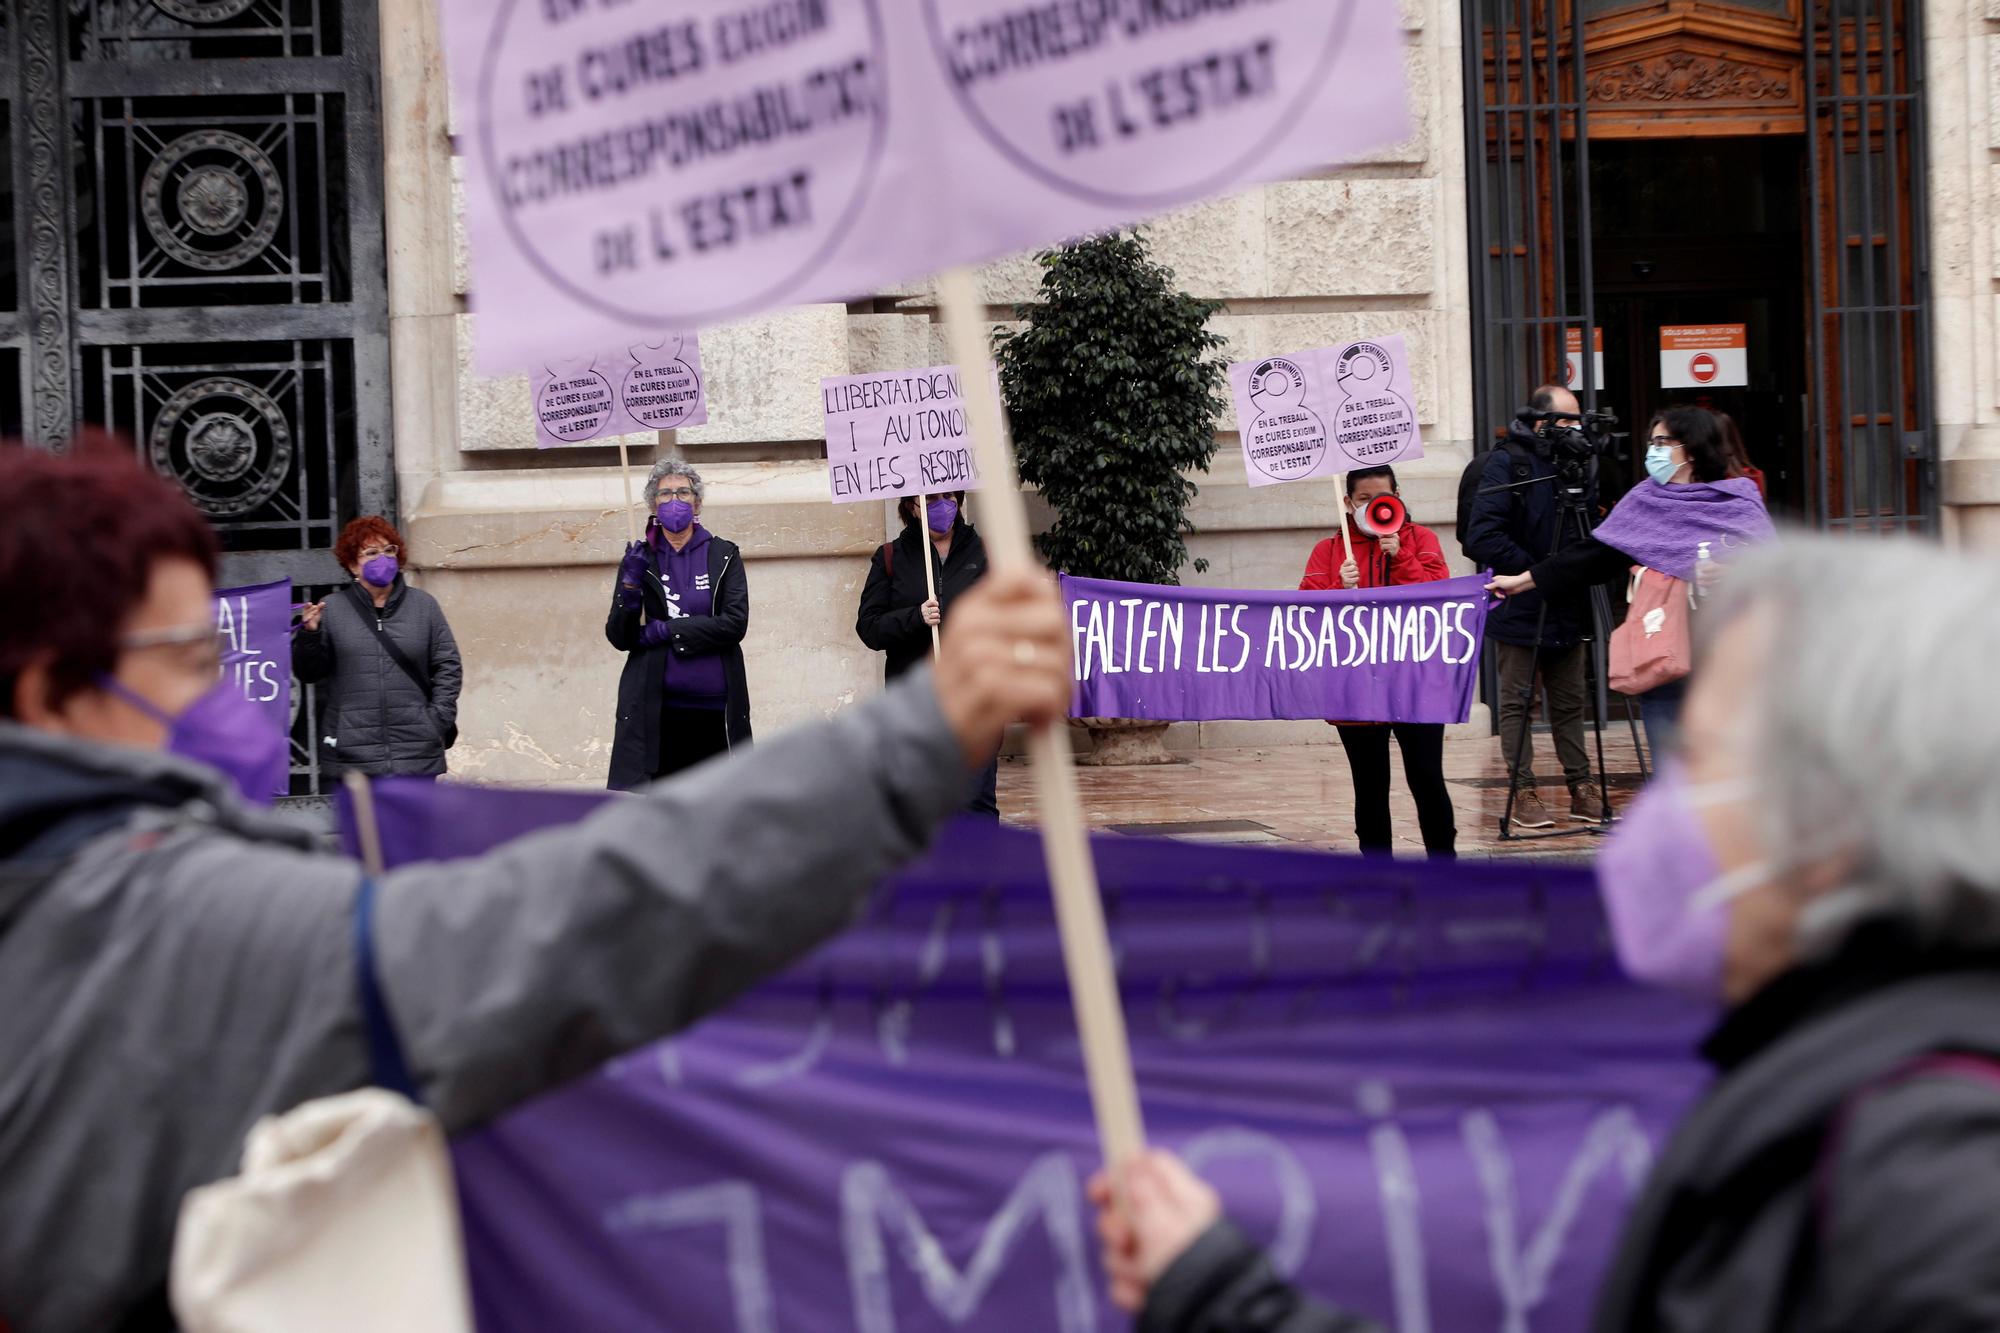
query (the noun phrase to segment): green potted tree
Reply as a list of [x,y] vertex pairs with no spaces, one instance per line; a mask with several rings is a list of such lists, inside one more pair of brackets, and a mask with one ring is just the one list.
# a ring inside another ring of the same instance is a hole
[[[1040,300],[1016,309],[1025,327],[996,334],[996,360],[1022,476],[1056,512],[1054,522],[1036,541],[1049,566],[1077,576],[1175,585],[1188,554],[1184,536],[1193,530],[1185,514],[1198,489],[1188,473],[1208,470],[1227,372],[1221,338],[1206,326],[1221,304],[1177,291],[1172,270],[1154,261],[1142,233],[1113,232],[1042,252]],[[1163,743],[1166,723],[1084,718],[1091,745],[1083,763],[1171,762]]]

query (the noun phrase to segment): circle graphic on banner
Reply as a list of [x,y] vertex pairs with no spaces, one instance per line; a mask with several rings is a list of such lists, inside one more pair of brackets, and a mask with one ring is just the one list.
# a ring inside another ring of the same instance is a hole
[[1249,396],[1258,414],[1250,427],[1246,455],[1252,465],[1271,479],[1284,481],[1312,475],[1324,456],[1327,443],[1325,425],[1317,414],[1304,406],[1308,377],[1298,364],[1282,357],[1263,361],[1250,373]]
[[573,374],[553,376],[539,391],[535,405],[541,428],[556,438],[572,441],[596,438],[607,422],[613,409],[612,389],[605,377],[591,368]]
[[1714,380],[1719,372],[1719,365],[1715,358],[1707,352],[1700,352],[1689,359],[1689,376],[1698,383],[1705,384]]
[[[1273,147],[1335,74],[1357,0],[1266,0],[1260,4],[1095,4],[1070,7],[1074,18],[1050,38],[1046,27],[1027,23],[1020,0],[924,0],[925,21],[944,79],[980,136],[1023,171],[1073,198],[1114,207],[1163,205],[1214,193],[1238,179]],[[1144,180],[1144,187],[1120,187],[1124,180]]]
[[676,335],[659,344],[636,344],[628,350],[635,364],[626,373],[620,387],[620,401],[626,412],[642,425],[655,430],[673,429],[692,415],[700,397],[700,381],[691,367],[679,358],[684,339]]
[[540,275],[574,301],[642,328],[705,324],[774,306],[810,278],[851,229],[879,173],[889,109],[884,29],[877,0],[747,6],[732,0],[685,0],[669,7],[547,5],[531,0],[498,0],[489,21],[475,83],[478,152],[505,236]]
[[1393,462],[1408,450],[1416,438],[1415,416],[1408,402],[1390,387],[1394,363],[1387,350],[1376,344],[1363,342],[1344,348],[1335,362],[1336,382],[1346,396],[1336,413],[1335,442],[1341,454],[1356,468],[1377,466]]

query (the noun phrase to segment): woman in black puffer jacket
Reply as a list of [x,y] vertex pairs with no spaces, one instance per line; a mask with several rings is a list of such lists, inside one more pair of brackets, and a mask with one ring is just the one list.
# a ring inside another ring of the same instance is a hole
[[446,753],[457,738],[457,704],[462,682],[461,657],[436,598],[405,581],[402,563],[404,544],[396,530],[379,516],[364,516],[347,523],[336,541],[335,556],[354,579],[347,589],[305,608],[302,624],[292,643],[293,671],[301,683],[325,685],[321,751],[328,768],[371,775],[438,776],[446,772]]

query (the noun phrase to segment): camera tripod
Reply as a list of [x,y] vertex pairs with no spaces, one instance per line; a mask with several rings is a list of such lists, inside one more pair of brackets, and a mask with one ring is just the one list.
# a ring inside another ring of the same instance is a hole
[[[1590,623],[1580,642],[1588,647],[1593,678],[1590,695],[1595,766],[1593,774],[1604,806],[1602,823],[1574,828],[1530,833],[1514,833],[1511,822],[1520,787],[1517,777],[1531,748],[1533,702],[1540,671],[1550,599],[1546,592],[1538,609],[1531,666],[1523,693],[1521,729],[1507,761],[1508,796],[1500,818],[1499,836],[1502,841],[1530,841],[1600,833],[1617,819],[1611,814],[1603,735],[1607,700],[1605,630],[1610,622],[1610,603],[1603,586],[1593,585],[1588,591]],[[1487,488],[1481,494],[1513,490],[1548,482],[1556,484],[1557,508],[1556,537],[1550,555],[1563,548],[1566,538],[1585,541],[1590,535],[1581,477],[1558,474]],[[1637,721],[1628,704],[1627,715],[1643,780],[1646,775],[1646,760]]]

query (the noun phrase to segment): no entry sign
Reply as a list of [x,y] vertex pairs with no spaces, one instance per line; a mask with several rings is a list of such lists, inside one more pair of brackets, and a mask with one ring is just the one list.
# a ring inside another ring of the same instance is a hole
[[[1583,390],[1583,331],[1579,328],[1565,329],[1565,387],[1575,390]],[[1590,387],[1601,390],[1605,387],[1604,368],[1603,329],[1595,326],[1592,330],[1592,359]]]
[[1661,326],[1660,331],[1660,373],[1662,388],[1747,387],[1747,343],[1745,325],[1738,323],[1695,326]]

